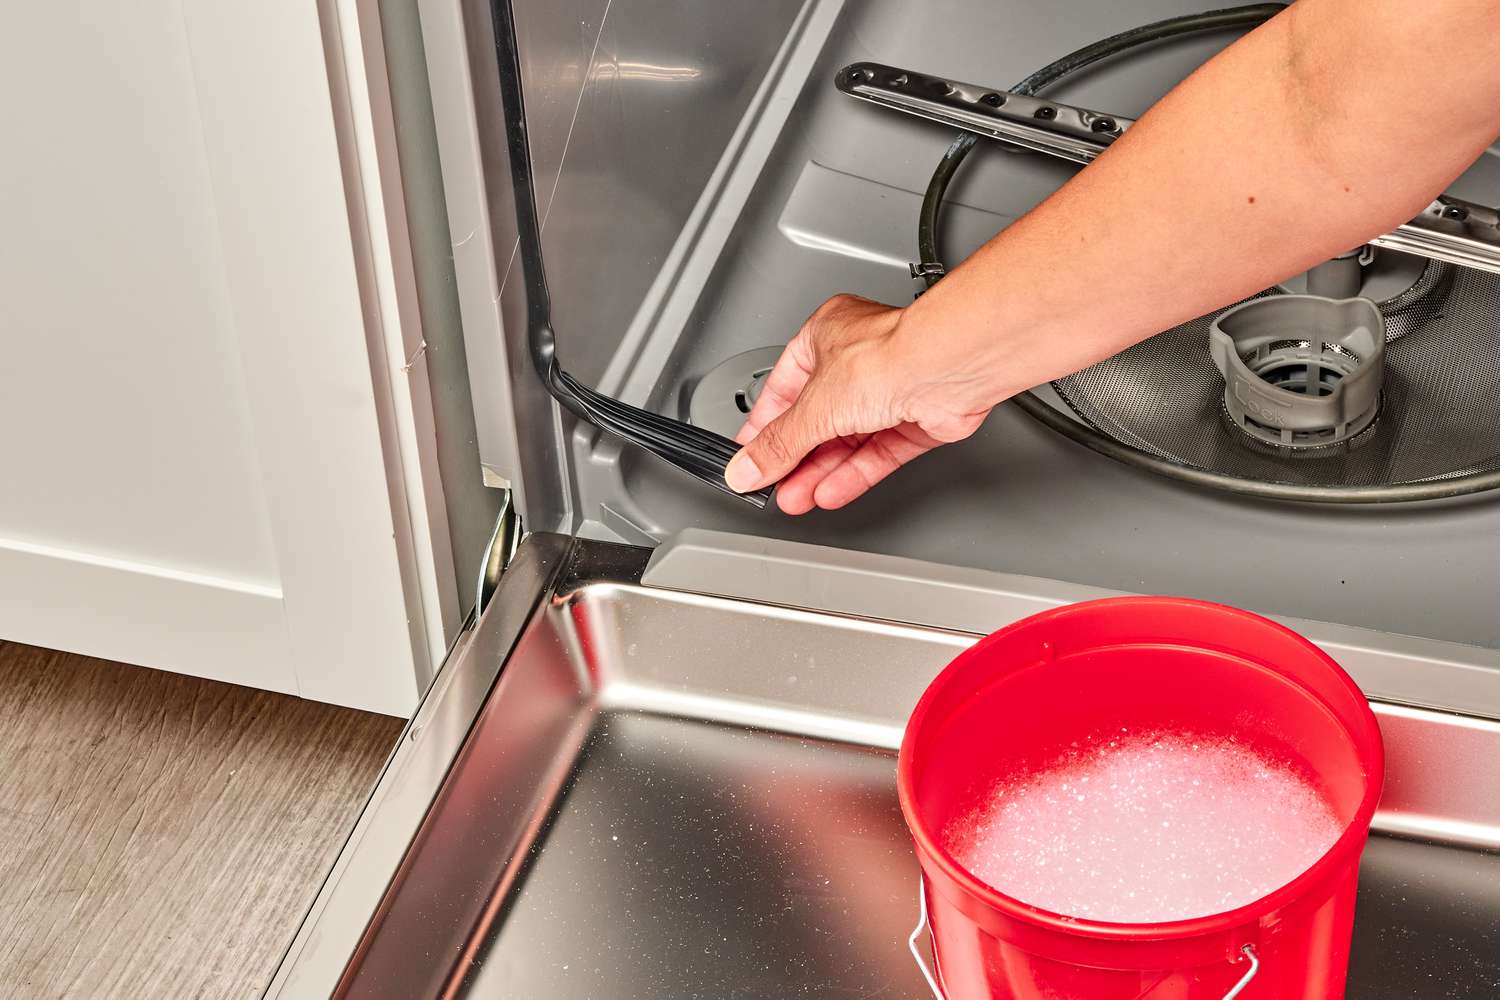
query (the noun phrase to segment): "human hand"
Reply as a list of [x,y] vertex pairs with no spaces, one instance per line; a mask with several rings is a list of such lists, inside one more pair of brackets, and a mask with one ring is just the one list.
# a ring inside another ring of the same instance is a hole
[[827,301],[815,311],[778,359],[736,440],[743,447],[728,466],[726,482],[741,493],[778,483],[777,504],[787,514],[803,514],[816,507],[833,510],[851,502],[904,464],[942,444],[968,438],[1000,399],[981,376],[937,341],[914,329],[908,311],[850,295],[839,295]]

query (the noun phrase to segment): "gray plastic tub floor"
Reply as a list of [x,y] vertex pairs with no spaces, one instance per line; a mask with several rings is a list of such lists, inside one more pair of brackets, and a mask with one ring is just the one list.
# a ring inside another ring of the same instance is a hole
[[[1187,594],[1259,610],[1492,647],[1500,642],[1492,595],[1500,591],[1500,503],[1484,498],[1405,508],[1319,508],[1240,500],[1175,485],[1120,466],[1061,439],[1009,407],[1001,407],[973,439],[921,459],[845,510],[793,519],[772,511],[756,513],[643,456],[602,445],[577,461],[584,532],[648,544],[689,525],[788,538],[1137,592]],[[685,416],[690,389],[703,374],[736,353],[788,340],[808,313],[827,296],[846,290],[894,303],[910,301],[913,286],[904,266],[912,257],[919,194],[952,133],[839,95],[830,83],[837,68],[855,60],[870,60],[1007,86],[1061,53],[1117,30],[1207,5],[1163,0],[1128,4],[1081,0],[1053,4],[952,2],[924,4],[871,0],[843,5],[805,76],[770,81],[791,111],[742,206],[725,193],[715,208],[729,213],[733,225],[724,243],[689,257],[682,271],[709,271],[705,280],[681,280],[673,310],[686,321],[650,331],[647,345],[611,388],[648,386],[654,407]],[[1068,166],[985,146],[963,169],[945,214],[949,260],[957,260],[1069,177]],[[1136,115],[1229,38],[1222,35],[1156,47],[1148,56],[1110,64],[1058,90],[1059,96],[1085,106]],[[1453,190],[1476,200],[1500,200],[1500,161],[1490,155]]]

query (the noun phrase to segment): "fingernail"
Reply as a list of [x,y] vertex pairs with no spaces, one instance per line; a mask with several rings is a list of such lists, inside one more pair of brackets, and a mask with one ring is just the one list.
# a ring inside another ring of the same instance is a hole
[[759,485],[762,475],[761,471],[745,450],[741,449],[732,459],[726,469],[725,478],[726,484],[737,493],[744,493],[752,491]]

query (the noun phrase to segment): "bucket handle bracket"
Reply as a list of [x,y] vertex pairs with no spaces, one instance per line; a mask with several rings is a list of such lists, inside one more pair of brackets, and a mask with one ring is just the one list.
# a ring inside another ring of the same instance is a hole
[[[920,939],[929,927],[924,877],[919,883],[919,920],[908,939],[908,947],[935,1000],[946,1000],[946,995],[940,983],[940,971],[930,968],[919,944]],[[1222,1000],[1235,1000],[1242,995],[1256,977],[1260,969],[1260,961],[1253,945],[1245,944],[1239,951],[1248,965],[1246,972],[1224,996]],[[1236,965],[1241,959],[1235,959]]]
[[1245,944],[1241,949],[1241,953],[1249,965],[1247,971],[1231,990],[1225,994],[1224,1000],[1234,1000],[1239,997],[1255,978],[1260,968],[1260,962],[1253,945]]

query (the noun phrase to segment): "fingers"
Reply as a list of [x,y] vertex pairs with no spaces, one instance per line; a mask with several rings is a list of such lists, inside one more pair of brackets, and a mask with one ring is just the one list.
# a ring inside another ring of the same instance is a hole
[[816,460],[803,465],[810,454],[843,433],[867,432],[891,425],[889,393],[881,389],[887,376],[882,354],[900,310],[852,296],[835,296],[816,310],[776,362],[735,441],[742,446],[726,468],[725,479],[730,488],[743,493],[779,483],[797,471],[795,478],[783,484],[782,508],[796,514],[812,507],[813,493],[823,477],[854,456],[853,438],[817,451]]
[[734,441],[742,445],[747,444],[765,425],[782,414],[796,401],[812,374],[814,366],[808,337],[804,328],[785,348],[763,384],[761,392]]
[[917,427],[908,424],[874,433],[841,462],[829,469],[814,487],[811,499],[817,507],[832,510],[845,506],[905,464],[940,444]]
[[838,438],[816,448],[776,489],[776,503],[788,515],[802,515],[815,508],[834,509],[847,505],[898,468],[941,443],[924,434],[919,428],[907,426],[873,435]]
[[800,515],[808,512],[816,506],[814,491],[829,473],[851,456],[863,439],[836,439],[819,446],[777,487],[775,498],[778,506],[785,514]]
[[820,394],[805,386],[793,404],[761,428],[730,462],[726,470],[725,479],[730,488],[740,492],[747,492],[777,483],[791,472],[809,452],[832,437],[832,421]]

